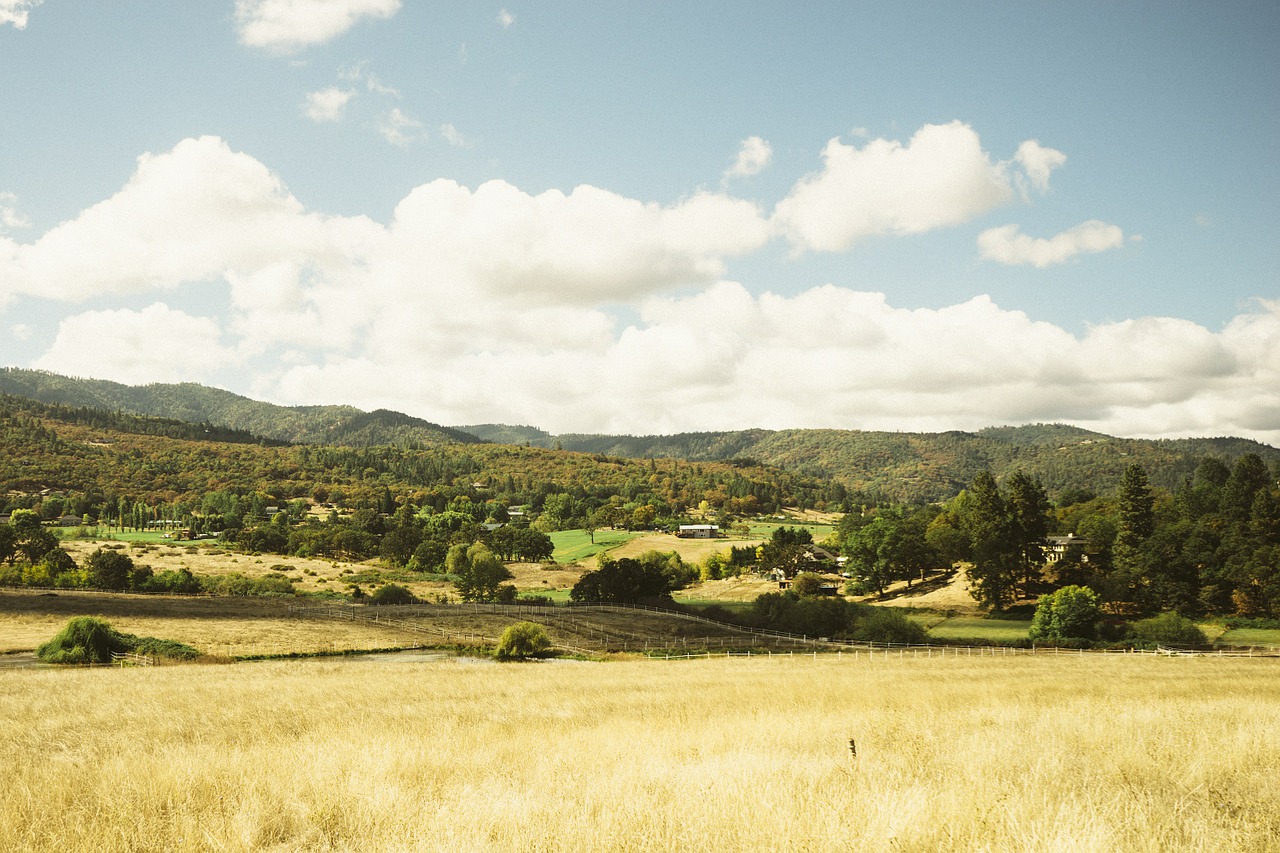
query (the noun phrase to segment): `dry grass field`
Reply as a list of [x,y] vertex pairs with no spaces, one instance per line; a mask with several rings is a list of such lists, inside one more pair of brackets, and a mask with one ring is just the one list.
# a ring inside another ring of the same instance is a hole
[[1280,849],[1280,738],[1280,673],[1275,660],[1167,658],[1145,656],[854,660],[849,656],[501,665],[463,659],[407,662],[319,661],[130,669],[0,670],[0,849],[41,851],[486,850],[1127,851],[1272,851]]

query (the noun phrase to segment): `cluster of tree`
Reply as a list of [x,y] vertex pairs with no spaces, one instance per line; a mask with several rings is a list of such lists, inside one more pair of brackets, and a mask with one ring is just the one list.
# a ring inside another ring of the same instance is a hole
[[1041,597],[1038,603],[1028,635],[1031,642],[1064,645],[1087,645],[1092,641],[1119,642],[1127,645],[1200,647],[1208,644],[1207,638],[1201,629],[1189,619],[1173,611],[1167,611],[1155,616],[1128,624],[1104,619],[1098,594],[1089,587],[1069,585]]
[[635,558],[614,559],[602,554],[597,569],[585,573],[570,591],[570,600],[580,603],[649,604],[672,604],[671,591],[685,587],[698,577],[697,569],[687,563],[675,552],[648,551]]

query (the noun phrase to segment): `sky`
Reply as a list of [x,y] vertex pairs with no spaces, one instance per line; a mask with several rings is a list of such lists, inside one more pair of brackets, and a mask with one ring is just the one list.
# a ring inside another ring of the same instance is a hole
[[565,432],[648,434],[761,427],[936,431],[1057,421],[1128,437],[1242,436],[1280,445],[1280,3],[1265,2],[644,2],[431,2],[405,0],[0,0],[0,364],[135,384],[195,381],[271,402],[389,408],[447,425],[501,422]]

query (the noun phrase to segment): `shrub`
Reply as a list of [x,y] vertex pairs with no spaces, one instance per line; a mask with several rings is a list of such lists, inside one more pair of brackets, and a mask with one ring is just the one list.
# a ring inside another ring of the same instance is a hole
[[110,663],[112,652],[120,653],[131,651],[133,647],[132,638],[117,632],[104,621],[94,617],[74,617],[52,639],[37,648],[36,655],[40,660],[50,663],[67,664]]
[[1201,629],[1190,620],[1171,611],[1132,624],[1133,637],[1138,641],[1159,644],[1187,646],[1203,646],[1208,644],[1208,639]]
[[551,642],[542,626],[532,622],[520,622],[507,627],[501,636],[495,651],[495,656],[500,660],[521,660],[541,655],[551,648]]
[[369,603],[376,605],[403,605],[417,603],[418,600],[408,588],[397,584],[388,584],[379,588],[368,596]]
[[852,635],[853,639],[868,642],[903,644],[921,644],[927,642],[927,632],[922,626],[906,617],[903,613],[887,608],[876,608],[857,621]]
[[1028,635],[1031,640],[1055,642],[1070,638],[1091,639],[1096,636],[1099,614],[1097,593],[1087,587],[1075,585],[1069,585],[1041,598],[1036,609]]

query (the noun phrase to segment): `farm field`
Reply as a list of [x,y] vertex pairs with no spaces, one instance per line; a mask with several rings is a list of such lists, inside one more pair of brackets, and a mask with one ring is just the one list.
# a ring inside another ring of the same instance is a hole
[[1026,639],[1031,625],[1031,620],[1010,620],[986,619],[968,616],[948,617],[944,615],[925,613],[911,613],[907,617],[921,624],[928,629],[930,637],[942,640],[970,640],[1008,643]]
[[615,850],[1268,851],[1280,848],[1280,790],[1273,782],[1280,755],[1280,681],[1275,660],[1119,656],[909,659],[764,658],[503,665],[467,660],[332,660],[128,669],[0,670],[0,848],[30,850]]

